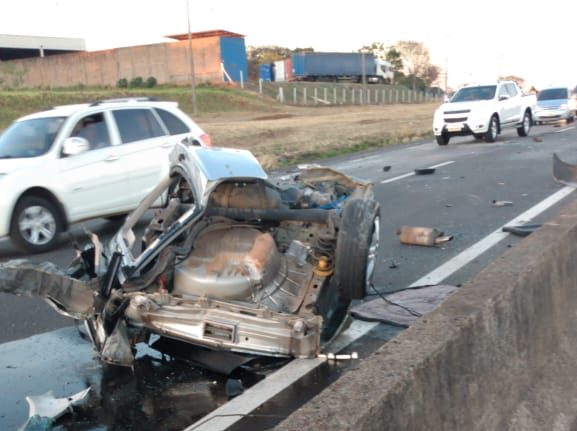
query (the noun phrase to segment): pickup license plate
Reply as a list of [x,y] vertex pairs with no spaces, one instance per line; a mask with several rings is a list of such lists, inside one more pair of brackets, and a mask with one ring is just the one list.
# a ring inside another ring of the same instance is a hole
[[447,128],[448,131],[451,132],[461,131],[463,128],[463,126],[459,124],[455,125],[448,125]]

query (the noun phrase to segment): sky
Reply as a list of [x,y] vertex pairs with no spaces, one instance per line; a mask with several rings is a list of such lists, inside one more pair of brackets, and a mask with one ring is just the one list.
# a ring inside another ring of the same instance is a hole
[[577,83],[577,28],[574,24],[577,14],[577,1],[559,0],[545,3],[513,0],[419,0],[377,1],[371,0],[348,2],[320,0],[265,1],[245,0],[89,0],[4,0],[0,22],[0,34],[83,38],[89,51],[168,41],[161,36],[188,32],[188,15],[192,32],[220,29],[243,34],[247,46],[312,47],[316,51],[351,52],[377,41],[389,46],[402,39],[422,42],[430,51],[432,63],[448,71],[448,85],[455,88],[465,83],[493,81],[499,76],[515,75],[538,88],[554,85],[576,87]]

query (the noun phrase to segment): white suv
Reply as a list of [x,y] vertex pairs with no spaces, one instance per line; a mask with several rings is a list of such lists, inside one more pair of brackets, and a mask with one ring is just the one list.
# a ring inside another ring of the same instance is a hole
[[0,238],[9,235],[17,249],[28,252],[39,252],[51,249],[57,242],[59,233],[66,231],[70,223],[90,218],[119,216],[131,211],[156,185],[169,169],[168,155],[176,143],[183,142],[193,145],[211,146],[210,137],[184,113],[178,107],[177,102],[162,102],[147,98],[105,100],[87,104],[61,106],[18,119],[0,135]]

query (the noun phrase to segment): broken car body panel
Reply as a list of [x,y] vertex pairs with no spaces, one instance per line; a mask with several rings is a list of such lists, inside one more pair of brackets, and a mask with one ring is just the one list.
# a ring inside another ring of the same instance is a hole
[[553,176],[556,181],[567,186],[573,187],[577,187],[577,165],[570,164],[561,160],[555,152],[553,155]]
[[[85,249],[66,271],[55,272],[49,280],[52,287],[48,292],[43,286],[42,269],[23,262],[0,265],[0,279],[0,291],[41,296],[58,305],[57,311],[84,321],[95,348],[105,362],[128,366],[133,363],[133,345],[156,334],[214,349],[261,355],[304,358],[316,356],[320,350],[338,331],[345,319],[350,301],[364,297],[374,271],[378,244],[380,210],[370,183],[354,179],[329,168],[315,167],[272,181],[249,151],[241,150],[196,148],[178,145],[171,154],[171,175],[164,179],[126,220],[121,229],[105,248],[93,237],[93,246]],[[137,238],[133,229],[142,216],[154,207],[154,216],[141,237]],[[20,284],[14,282],[19,271],[37,273]]]

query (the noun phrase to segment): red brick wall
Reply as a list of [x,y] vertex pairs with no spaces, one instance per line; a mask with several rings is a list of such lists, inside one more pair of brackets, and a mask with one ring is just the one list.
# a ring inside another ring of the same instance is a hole
[[[124,78],[128,80],[140,76],[145,80],[152,75],[159,84],[168,84],[185,85],[190,84],[189,42],[181,41],[92,52],[84,52],[8,61],[0,63],[0,81],[11,87],[19,79],[23,87],[62,87],[82,84],[88,86],[115,86],[119,79]],[[197,82],[223,82],[220,66],[220,38],[216,36],[200,39],[192,39],[192,47],[194,55],[195,76]]]

